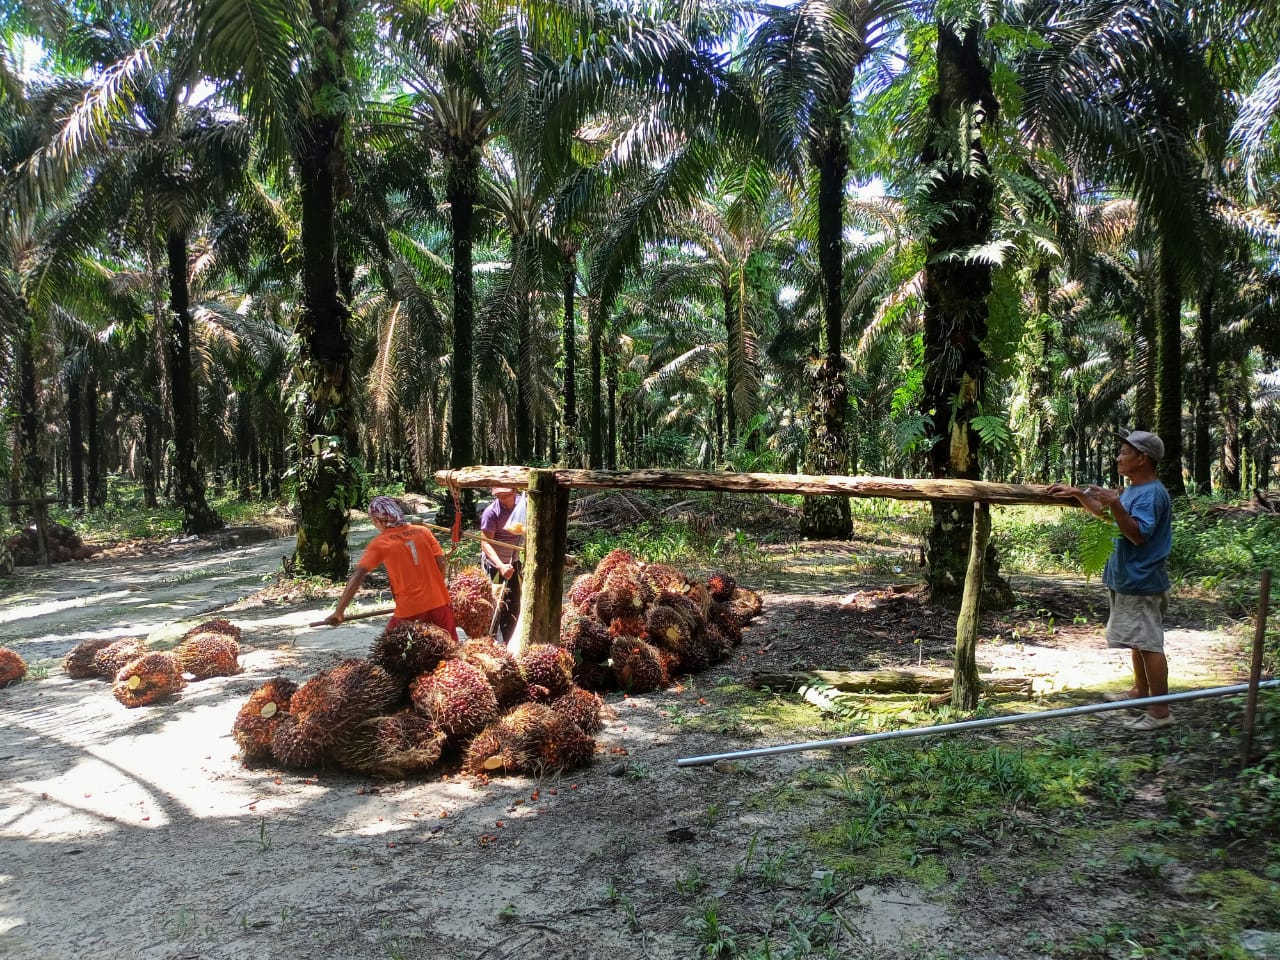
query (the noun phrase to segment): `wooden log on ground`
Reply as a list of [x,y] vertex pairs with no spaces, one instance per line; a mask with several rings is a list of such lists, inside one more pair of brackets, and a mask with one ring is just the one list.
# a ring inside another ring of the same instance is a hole
[[[927,501],[983,502],[1009,505],[1018,504],[1075,506],[1074,499],[1050,495],[1044,485],[1013,484],[953,479],[904,479],[876,477],[819,476],[796,474],[734,473],[651,470],[619,471],[551,470],[560,487],[586,489],[671,489],[775,494],[842,495],[851,497]],[[435,476],[437,483],[465,488],[481,488],[495,485],[526,486],[529,469],[519,466],[474,466],[459,469],[438,471]]]
[[[807,672],[755,672],[747,681],[749,687],[793,691],[812,686],[824,687],[847,693],[927,693],[934,694],[949,693],[953,684],[952,674],[934,671],[890,670],[868,671],[842,671],[816,670]],[[1032,679],[1027,677],[983,677],[980,681],[985,691],[992,693],[1031,695],[1032,691]]]

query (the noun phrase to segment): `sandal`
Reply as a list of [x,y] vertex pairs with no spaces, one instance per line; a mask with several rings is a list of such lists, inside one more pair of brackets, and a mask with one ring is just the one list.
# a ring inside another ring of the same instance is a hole
[[1124,725],[1126,729],[1137,731],[1151,731],[1171,725],[1174,721],[1172,714],[1161,717],[1155,717],[1148,713],[1145,713],[1139,717],[1127,721]]

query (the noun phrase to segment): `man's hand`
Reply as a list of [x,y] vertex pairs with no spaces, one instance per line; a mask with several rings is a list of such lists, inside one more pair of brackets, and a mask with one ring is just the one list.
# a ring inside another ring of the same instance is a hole
[[505,563],[499,569],[501,574],[504,579],[510,579],[514,573],[514,565],[510,563]]
[[336,626],[341,624],[345,618],[343,612],[336,611],[332,614],[325,618],[324,622],[331,626]]

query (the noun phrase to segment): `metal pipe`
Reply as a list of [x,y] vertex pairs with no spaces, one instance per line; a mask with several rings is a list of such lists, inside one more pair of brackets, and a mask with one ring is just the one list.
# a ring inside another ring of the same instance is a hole
[[[1246,683],[1230,686],[1113,702],[1106,702],[1032,713],[1019,714],[924,727],[816,741],[678,759],[677,766],[683,767],[710,764],[718,761],[750,758],[821,749],[833,749],[880,741],[934,735],[939,735],[1011,724],[1025,721],[1030,722],[1122,709],[1140,708],[1155,704],[1247,694],[1251,685]],[[1258,689],[1280,687],[1280,679],[1271,679],[1257,684]]]

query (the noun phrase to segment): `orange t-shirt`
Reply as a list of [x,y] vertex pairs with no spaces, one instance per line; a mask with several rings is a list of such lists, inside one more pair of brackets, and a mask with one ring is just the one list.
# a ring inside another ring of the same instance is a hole
[[435,558],[443,553],[437,541],[430,532],[419,527],[404,525],[382,530],[367,546],[358,563],[362,569],[372,570],[381,564],[386,566],[395,602],[395,616],[402,618],[416,616],[439,607],[449,605],[450,599],[445,582]]

